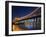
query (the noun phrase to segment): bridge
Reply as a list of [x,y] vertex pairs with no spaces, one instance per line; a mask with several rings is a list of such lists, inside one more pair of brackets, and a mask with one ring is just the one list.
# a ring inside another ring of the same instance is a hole
[[13,24],[13,29],[12,27],[13,31],[17,31],[24,30],[20,28],[16,23],[16,21],[18,21],[30,18],[37,16],[41,16],[41,12],[40,8],[41,7],[37,8],[33,11],[31,12],[27,15],[19,18],[17,17],[14,18],[12,24],[13,22],[12,26]]
[[31,18],[36,16],[40,16],[41,15],[41,11],[40,8],[41,7],[37,8],[33,11],[27,15],[19,18],[15,17],[15,19],[13,19],[13,22],[26,19]]

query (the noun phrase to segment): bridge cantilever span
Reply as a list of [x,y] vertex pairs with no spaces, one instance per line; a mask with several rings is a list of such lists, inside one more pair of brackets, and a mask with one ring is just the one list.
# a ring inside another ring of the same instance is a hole
[[19,18],[14,17],[16,18],[12,20],[14,21],[13,22],[25,19],[30,18],[32,17],[41,15],[41,14],[40,10],[41,12],[40,8],[41,7],[37,8],[33,11],[27,15]]

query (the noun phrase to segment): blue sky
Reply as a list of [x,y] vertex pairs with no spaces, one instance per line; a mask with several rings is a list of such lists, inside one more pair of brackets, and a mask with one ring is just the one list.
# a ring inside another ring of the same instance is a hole
[[12,6],[12,19],[14,19],[16,17],[22,17],[30,13],[35,9],[39,7],[32,7],[20,6]]

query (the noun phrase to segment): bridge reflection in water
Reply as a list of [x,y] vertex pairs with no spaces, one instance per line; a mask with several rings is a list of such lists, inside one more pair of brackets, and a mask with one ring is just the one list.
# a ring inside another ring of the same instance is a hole
[[13,21],[13,26],[12,30],[14,31],[27,30],[40,30],[41,28],[41,8],[39,8],[41,7],[37,8],[31,13],[25,16],[19,18],[15,18]]

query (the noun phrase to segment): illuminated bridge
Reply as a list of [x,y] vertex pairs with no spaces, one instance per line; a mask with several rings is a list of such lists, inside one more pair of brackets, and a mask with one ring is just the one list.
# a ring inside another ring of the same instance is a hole
[[[19,30],[31,30],[32,29],[32,30],[38,30],[38,29],[41,29],[41,8],[40,7],[35,9],[35,10],[29,13],[28,15],[18,18],[16,16],[15,19],[13,19],[13,31],[17,31],[17,30],[19,31]],[[18,23],[17,21],[19,21]],[[32,18],[34,18],[32,19]],[[24,20],[22,21],[22,20]],[[39,16],[40,16],[40,17]],[[31,19],[30,19],[31,18]],[[28,20],[27,20],[28,19]],[[26,20],[26,21],[25,21]],[[24,21],[24,22],[23,21]]]
[[15,20],[14,18],[13,22],[25,19],[31,18],[36,16],[40,16],[41,15],[41,11],[40,8],[41,7],[37,8],[33,11],[27,15],[19,18],[15,17]]

